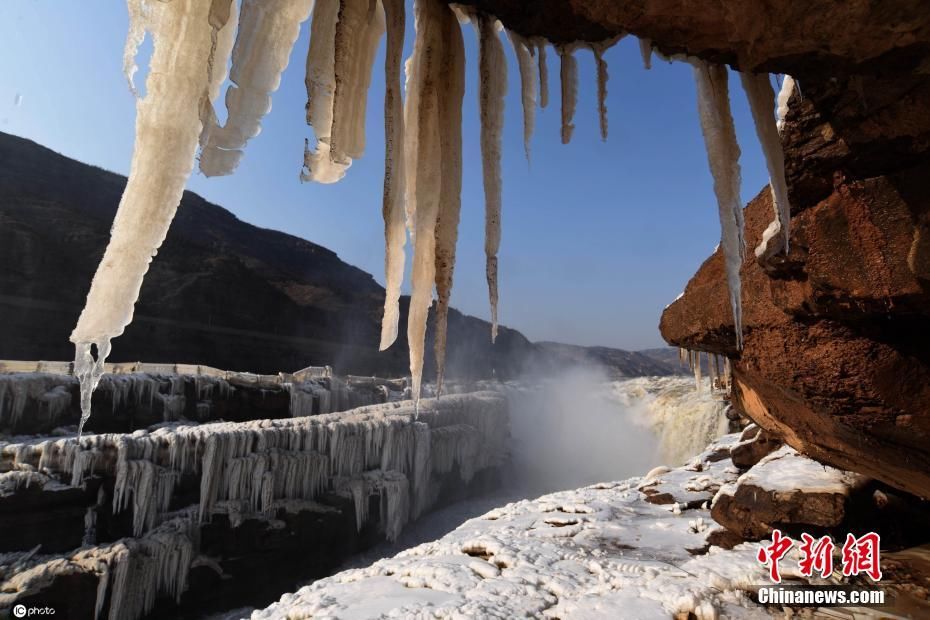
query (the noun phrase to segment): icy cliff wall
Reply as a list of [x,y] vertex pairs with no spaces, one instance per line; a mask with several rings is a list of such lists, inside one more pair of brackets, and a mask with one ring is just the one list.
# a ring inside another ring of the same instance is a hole
[[[406,523],[431,507],[449,476],[467,485],[478,473],[501,466],[507,458],[509,423],[505,399],[491,392],[422,400],[418,419],[411,403],[387,403],[329,415],[236,423],[164,426],[153,431],[28,440],[3,444],[0,450],[1,503],[29,492],[90,488],[80,539],[86,547],[59,555],[10,557],[13,568],[5,567],[1,605],[9,605],[44,588],[64,574],[85,573],[98,578],[96,606],[113,618],[135,618],[150,611],[158,598],[168,596],[180,601],[187,587],[187,572],[206,562],[223,564],[227,559],[201,556],[199,545],[217,519],[233,528],[255,521],[290,523],[288,514],[309,513],[323,515],[334,513],[332,496],[342,497],[350,508],[341,511],[339,519],[351,519],[354,530],[362,530],[371,520],[384,537],[394,539]],[[121,515],[128,517],[129,537],[115,541],[103,540]],[[32,541],[18,540],[16,549],[26,549]]]

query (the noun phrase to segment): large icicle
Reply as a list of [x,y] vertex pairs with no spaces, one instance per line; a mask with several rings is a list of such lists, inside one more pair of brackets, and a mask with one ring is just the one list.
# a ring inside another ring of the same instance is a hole
[[524,134],[524,147],[526,158],[530,160],[530,144],[535,122],[536,90],[536,75],[532,57],[534,47],[526,38],[513,31],[508,31],[508,35],[517,58],[521,84],[521,99],[523,112]]
[[[103,372],[103,362],[109,352],[111,339],[120,335],[132,319],[134,305],[150,262],[167,233],[193,166],[195,152],[202,126],[200,114],[204,99],[208,96],[209,78],[206,66],[212,47],[213,30],[209,22],[211,3],[198,0],[175,0],[169,3],[157,2],[147,6],[148,14],[146,23],[152,33],[154,44],[145,97],[137,101],[136,138],[129,177],[111,231],[110,241],[92,282],[85,306],[70,339],[76,346],[74,374],[81,380],[82,419],[80,429],[89,416],[91,394]],[[92,357],[92,346],[97,347],[97,360]]]
[[789,75],[785,75],[777,98],[777,120],[776,125],[779,133],[782,132],[788,111],[788,104],[796,86],[794,78]]
[[573,54],[574,48],[570,45],[558,45],[557,49],[561,62],[560,72],[561,92],[561,140],[563,144],[569,144],[574,128],[573,120],[577,101],[577,62]]
[[271,95],[280,85],[281,75],[288,63],[292,49],[300,32],[300,26],[308,17],[313,6],[313,0],[243,0],[238,33],[232,55],[232,66],[229,77],[232,83],[226,93],[227,121],[223,127],[207,127],[200,159],[200,169],[207,176],[230,175],[241,161],[246,143],[261,132],[261,119],[271,110]]
[[505,55],[493,18],[484,14],[476,14],[473,18],[479,41],[479,106],[481,125],[481,145],[483,178],[485,198],[485,237],[486,273],[489,290],[491,317],[491,341],[495,342],[498,332],[498,253],[501,235],[501,197],[502,191],[501,168],[501,144],[503,128],[503,112],[507,81]]
[[377,0],[320,0],[315,9],[307,61],[308,123],[313,126],[317,139],[316,151],[305,150],[305,169],[301,179],[331,183],[343,178],[353,159],[362,156],[365,144],[365,111],[375,52],[385,27],[384,14]]
[[768,73],[741,73],[741,81],[748,98],[754,121],[757,135],[760,141],[769,173],[774,212],[774,219],[764,232],[760,244],[756,247],[754,252],[757,257],[769,256],[788,251],[790,232],[790,209],[785,175],[784,154],[776,123],[775,110],[775,95]]
[[439,205],[441,165],[441,152],[437,89],[440,82],[443,18],[454,19],[452,12],[439,0],[415,0],[414,7],[416,36],[413,53],[407,64],[407,99],[405,103],[405,145],[406,187],[408,216],[414,228],[414,247],[412,277],[412,291],[408,314],[408,340],[413,399],[419,403],[427,321],[435,278],[435,231]]
[[441,394],[445,368],[447,322],[453,279],[461,202],[462,172],[462,103],[465,89],[464,82],[465,57],[461,31],[456,19],[442,19],[442,39],[444,45],[439,73],[441,79],[438,91],[438,106],[440,133],[441,163],[439,205],[435,235],[435,279],[437,298],[434,327],[434,347],[437,369],[437,395]]
[[403,142],[404,132],[400,77],[405,27],[405,9],[403,0],[383,0],[387,34],[385,61],[385,99],[384,104],[385,126],[385,169],[383,191],[382,213],[385,227],[385,302],[379,350],[386,350],[397,339],[399,315],[399,300],[404,272],[404,246],[406,239],[403,199],[404,189],[404,169]]
[[726,66],[711,64],[699,59],[692,59],[697,87],[698,110],[710,168],[714,181],[714,190],[717,200],[722,232],[721,239],[738,348],[742,348],[742,327],[740,270],[744,249],[742,203],[740,197],[741,174],[739,162],[740,150],[738,146],[729,103],[728,76]]

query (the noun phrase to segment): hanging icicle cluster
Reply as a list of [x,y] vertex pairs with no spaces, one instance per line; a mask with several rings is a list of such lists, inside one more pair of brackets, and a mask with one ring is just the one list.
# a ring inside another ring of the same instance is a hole
[[744,225],[740,193],[741,175],[739,161],[740,154],[729,103],[728,74],[725,66],[712,64],[698,59],[693,59],[694,73],[697,85],[699,117],[706,147],[709,165],[714,179],[713,187],[717,200],[722,233],[721,240],[738,349],[742,347],[742,315],[740,269],[743,259],[745,243],[743,235]]
[[[416,41],[406,67],[405,97],[401,97],[400,70],[406,20],[404,0],[172,0],[127,0],[131,20],[122,65],[134,93],[135,55],[147,31],[155,41],[144,97],[137,102],[136,138],[130,175],[112,230],[110,243],[94,277],[85,308],[70,339],[76,344],[75,375],[80,377],[83,419],[89,415],[91,393],[102,375],[111,340],[129,325],[144,276],[172,221],[200,144],[200,170],[209,176],[233,173],[248,141],[259,133],[303,22],[312,14],[306,65],[307,119],[316,141],[306,145],[302,179],[328,183],[338,181],[365,149],[365,111],[375,54],[383,32],[388,32],[384,71],[385,170],[382,208],[385,230],[386,293],[380,347],[386,350],[397,338],[407,231],[413,243],[413,283],[407,330],[414,398],[419,397],[428,313],[436,293],[435,353],[440,386],[444,375],[446,325],[453,279],[462,179],[461,105],[464,93],[464,48],[456,13],[474,24],[478,37],[478,93],[486,219],[486,266],[494,341],[497,335],[498,258],[501,234],[501,162],[504,97],[507,89],[506,61],[496,18],[465,7],[450,8],[443,0],[415,0]],[[726,68],[693,59],[698,87],[699,112],[721,218],[722,244],[739,347],[743,343],[739,270],[744,248],[738,148],[729,107]],[[789,211],[783,161],[774,112],[774,95],[766,75],[742,77],[769,169],[776,216],[758,252],[787,250]],[[520,73],[524,149],[528,159],[537,105],[548,106],[547,41],[508,32]],[[561,141],[570,142],[577,97],[576,44],[560,44]],[[588,44],[595,56],[599,124],[603,139],[607,134],[605,51],[615,40]],[[226,123],[220,126],[214,108],[230,62]],[[795,83],[787,76],[778,100],[778,123],[782,122]],[[647,69],[651,63],[652,42],[642,39],[639,46]]]
[[436,327],[436,353],[440,381],[444,370],[445,325],[452,283],[460,205],[461,177],[461,109],[464,90],[464,46],[456,17],[446,4],[438,0],[416,0],[414,4],[416,35],[413,54],[407,63],[407,94],[404,111],[406,136],[405,151],[406,213],[414,245],[411,296],[408,314],[408,342],[413,396],[418,402],[422,376],[427,320],[435,284],[439,298]]

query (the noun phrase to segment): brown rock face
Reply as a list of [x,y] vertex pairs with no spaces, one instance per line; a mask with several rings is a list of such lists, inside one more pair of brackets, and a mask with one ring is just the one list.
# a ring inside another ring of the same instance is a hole
[[715,497],[711,511],[713,519],[728,530],[747,540],[757,540],[770,535],[774,527],[791,533],[805,531],[826,531],[848,524],[848,514],[858,496],[868,495],[864,488],[868,480],[854,474],[826,468],[794,452],[789,448],[784,448],[759,462],[733,484],[723,487]]
[[[930,339],[926,244],[927,190],[918,189],[930,168],[924,163],[904,172],[850,182],[793,218],[790,254],[763,268],[750,254],[743,263],[745,340],[744,350],[736,351],[721,257],[718,252],[706,261],[686,289],[685,295],[664,312],[660,329],[667,340],[682,346],[725,354],[734,359],[734,401],[750,418],[794,447],[830,464],[867,474],[920,496],[930,496],[930,356]],[[748,245],[753,248],[772,212],[769,194],[764,190],[746,209]]]
[[710,0],[548,0],[532,5],[514,0],[465,0],[523,35],[544,37],[555,43],[604,40],[627,33],[647,38],[664,54],[689,54],[744,70],[789,73],[799,81],[783,137],[793,218],[790,253],[757,263],[752,252],[773,214],[767,187],[746,208],[748,255],[742,267],[745,348],[737,352],[721,253],[706,260],[682,296],[663,313],[660,329],[670,344],[728,355],[733,360],[735,403],[768,432],[822,461],[866,474],[923,497],[930,497],[930,187],[930,12],[923,0],[774,2]]

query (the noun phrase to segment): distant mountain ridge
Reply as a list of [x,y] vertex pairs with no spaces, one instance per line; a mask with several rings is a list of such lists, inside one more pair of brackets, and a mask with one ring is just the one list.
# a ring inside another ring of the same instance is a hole
[[[310,365],[331,365],[343,373],[400,376],[407,374],[406,317],[408,298],[402,298],[399,340],[386,352],[377,351],[384,290],[371,275],[342,261],[334,251],[292,235],[248,224],[192,192],[185,192],[176,218],[145,279],[133,322],[115,342],[111,361],[202,363],[225,369],[264,372],[291,371]],[[0,132],[0,359],[69,360],[74,354],[68,338],[84,302],[89,284],[108,240],[110,227],[126,181],[125,177],[65,157],[26,139]],[[647,356],[603,347],[589,348],[531,342],[518,331],[502,327],[496,345],[490,343],[488,322],[454,311],[450,312],[447,363],[450,378],[510,377],[578,361],[602,363],[618,376],[675,372]],[[428,376],[433,368],[431,340],[426,365]]]

